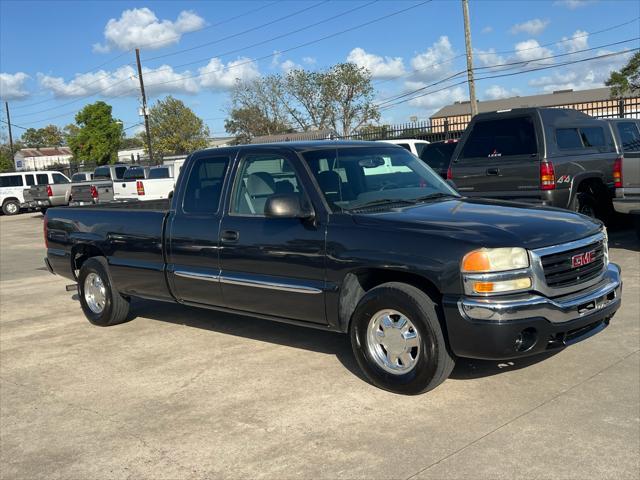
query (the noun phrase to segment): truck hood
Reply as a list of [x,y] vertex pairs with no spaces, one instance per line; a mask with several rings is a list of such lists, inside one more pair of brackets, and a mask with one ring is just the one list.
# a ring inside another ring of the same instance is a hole
[[354,221],[361,225],[366,225],[416,231],[472,243],[481,247],[498,247],[503,246],[533,249],[573,241],[598,233],[602,227],[601,222],[576,213],[549,207],[534,207],[524,204],[494,200],[480,199],[456,198],[392,209],[379,213],[354,215]]

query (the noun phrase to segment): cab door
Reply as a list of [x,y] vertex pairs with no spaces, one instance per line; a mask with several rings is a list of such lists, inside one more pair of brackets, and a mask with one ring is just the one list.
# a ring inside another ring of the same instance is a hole
[[505,112],[498,117],[476,120],[455,153],[451,164],[452,178],[458,190],[464,195],[517,200],[526,197],[539,197],[540,182],[539,177],[540,154],[543,150],[540,140],[541,136],[538,125],[533,115],[511,115]]
[[239,158],[226,216],[222,219],[220,232],[221,284],[225,305],[236,310],[325,324],[324,288],[325,226],[321,220],[317,204],[313,206],[317,215],[312,221],[295,218],[267,218],[264,214],[265,205],[270,196],[280,194],[298,194],[303,201],[312,202],[308,194],[310,181],[305,170],[297,157],[286,148],[265,148],[264,150],[252,149]]
[[183,191],[176,193],[176,199],[182,198],[182,202],[176,201],[172,207],[173,212],[166,227],[167,237],[167,275],[176,298],[181,302],[204,305],[223,306],[220,285],[219,238],[220,223],[222,215],[222,193],[235,151],[223,153],[202,152],[193,157],[187,179],[180,187]]

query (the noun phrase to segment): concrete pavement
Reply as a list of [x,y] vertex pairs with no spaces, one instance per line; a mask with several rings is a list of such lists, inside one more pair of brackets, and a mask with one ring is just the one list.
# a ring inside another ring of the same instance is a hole
[[142,301],[133,302],[134,321],[108,329],[91,326],[85,319],[75,298],[63,288],[68,281],[51,275],[43,267],[42,217],[37,213],[0,218],[0,478],[86,479],[91,478],[321,478],[440,479],[595,478],[636,479],[640,468],[640,248],[631,229],[611,234],[611,258],[623,266],[624,304],[608,328],[597,336],[550,356],[515,362],[459,361],[451,378],[430,394],[407,398],[373,388],[361,378],[346,336],[178,306]]

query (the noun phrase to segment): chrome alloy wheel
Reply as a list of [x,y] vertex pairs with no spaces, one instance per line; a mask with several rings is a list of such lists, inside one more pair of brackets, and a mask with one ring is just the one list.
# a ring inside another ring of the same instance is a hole
[[87,275],[84,282],[84,295],[85,301],[93,313],[100,314],[104,309],[106,301],[106,289],[103,281],[99,275],[92,272]]
[[12,215],[17,213],[19,209],[18,205],[15,203],[11,202],[6,205],[6,209],[9,214]]
[[388,309],[377,312],[370,318],[367,335],[367,347],[370,354],[378,366],[387,372],[397,375],[402,375],[411,371],[415,366],[420,353],[420,338],[417,330],[409,318],[397,311]]

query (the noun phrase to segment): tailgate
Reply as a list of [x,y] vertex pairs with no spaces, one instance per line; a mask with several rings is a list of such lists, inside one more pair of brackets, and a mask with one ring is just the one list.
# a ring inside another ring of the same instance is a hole
[[93,198],[91,194],[91,189],[92,185],[90,182],[85,184],[78,185],[76,186],[72,186],[71,191],[71,197],[73,202],[92,202]]
[[113,187],[114,197],[116,199],[126,199],[137,198],[137,180],[129,180],[127,181],[114,181]]
[[32,196],[34,200],[48,200],[49,198],[47,191],[47,185],[37,185],[39,186],[35,186],[31,187],[30,191]]

